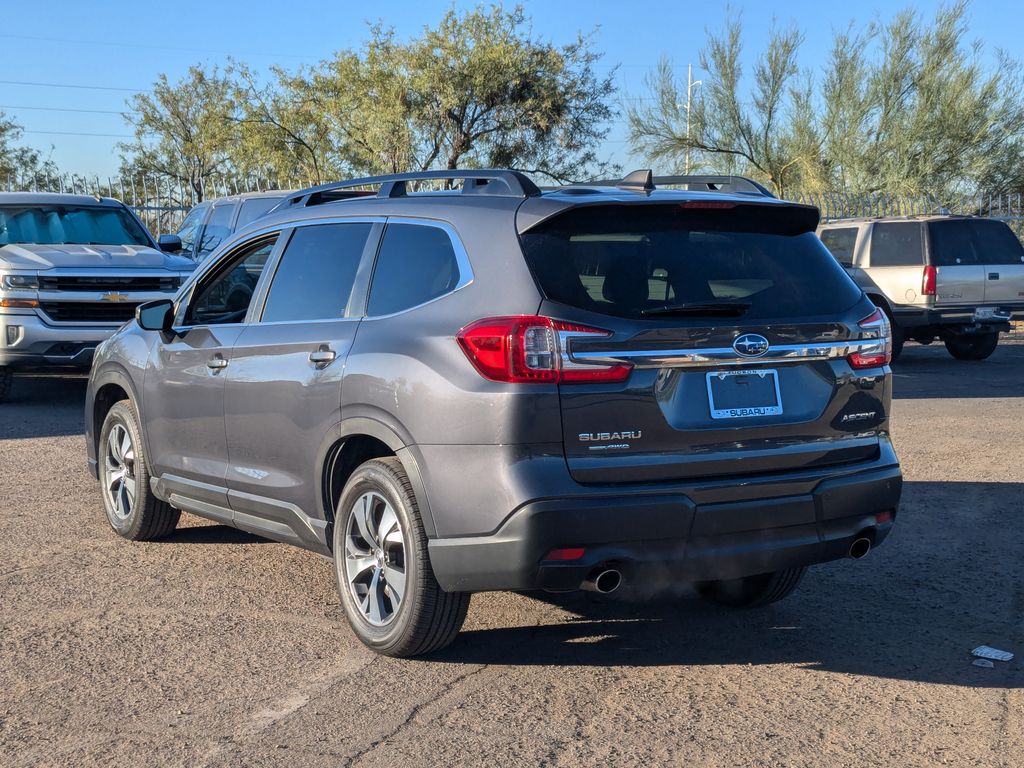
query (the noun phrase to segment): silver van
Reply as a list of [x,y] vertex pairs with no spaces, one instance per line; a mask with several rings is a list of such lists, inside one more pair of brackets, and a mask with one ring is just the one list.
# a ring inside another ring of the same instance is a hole
[[232,234],[267,213],[285,198],[290,192],[273,190],[240,194],[204,201],[190,210],[177,233],[182,242],[181,254],[198,263],[203,261],[212,251]]
[[943,341],[951,356],[963,360],[981,360],[990,356],[998,346],[1000,332],[1010,331],[1010,320],[1024,318],[1024,247],[1010,228],[1003,221],[974,217],[938,215],[934,216],[838,220],[819,225],[818,234],[825,245],[877,305],[886,312],[893,324],[894,356],[899,354],[905,339],[927,344],[937,339]]

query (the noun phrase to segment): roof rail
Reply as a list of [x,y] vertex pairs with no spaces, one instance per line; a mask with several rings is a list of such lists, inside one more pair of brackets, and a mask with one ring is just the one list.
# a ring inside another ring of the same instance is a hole
[[[340,200],[373,196],[379,198],[396,198],[408,196],[408,182],[446,180],[451,181],[462,180],[461,194],[499,195],[523,198],[540,195],[540,189],[524,174],[518,171],[506,169],[473,169],[469,170],[446,170],[413,172],[366,177],[324,184],[298,191],[289,196],[273,209],[277,210],[295,205],[307,206]],[[357,188],[378,185],[377,192]]]
[[775,197],[768,189],[754,180],[742,176],[724,175],[699,175],[653,176],[652,170],[645,169],[634,171],[620,180],[591,181],[586,186],[614,186],[623,190],[648,194],[661,186],[684,186],[687,190],[751,194],[760,196]]

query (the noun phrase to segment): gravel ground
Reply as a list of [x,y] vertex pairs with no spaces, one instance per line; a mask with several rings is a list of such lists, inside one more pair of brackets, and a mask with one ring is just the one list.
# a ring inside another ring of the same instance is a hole
[[[340,613],[328,562],[312,554],[184,515],[180,531],[161,543],[133,544],[118,539],[105,524],[96,485],[84,468],[81,380],[20,379],[12,402],[0,410],[0,766],[141,766],[672,765],[726,766],[923,765],[1021,766],[1024,762],[1024,499],[1022,418],[1016,409],[1024,405],[1024,344],[1013,342],[985,363],[956,363],[941,347],[909,345],[897,367],[893,427],[907,482],[898,524],[890,540],[867,558],[815,567],[791,599],[765,609],[738,613],[712,608],[688,595],[648,602],[501,593],[475,596],[463,635],[449,649],[426,660],[401,661],[377,657],[353,640]],[[982,642],[1017,652],[1015,660],[988,670],[972,666],[968,651]]]

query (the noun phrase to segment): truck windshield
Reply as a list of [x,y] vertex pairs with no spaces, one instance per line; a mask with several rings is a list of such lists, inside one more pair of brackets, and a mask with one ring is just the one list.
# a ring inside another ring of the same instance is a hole
[[142,226],[125,209],[108,206],[47,205],[0,205],[0,245],[15,244],[42,244],[51,245],[74,244],[151,246],[151,240]]

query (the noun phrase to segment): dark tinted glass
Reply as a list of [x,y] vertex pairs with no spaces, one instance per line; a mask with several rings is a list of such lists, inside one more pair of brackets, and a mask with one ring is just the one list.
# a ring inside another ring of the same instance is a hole
[[372,316],[386,315],[416,306],[449,292],[459,283],[459,270],[456,256],[450,236],[439,227],[390,223],[386,228],[374,271],[368,306],[368,314]]
[[268,258],[274,247],[276,237],[260,241],[245,249],[220,270],[201,282],[186,316],[186,325],[210,325],[243,322],[252,299],[254,290]]
[[931,263],[935,266],[976,265],[983,263],[978,254],[968,220],[946,220],[928,222]]
[[196,259],[200,260],[210,253],[231,234],[230,222],[235,209],[234,204],[225,204],[221,205],[215,205],[202,234],[201,241],[196,252]]
[[837,228],[824,230],[820,236],[822,241],[839,263],[846,265],[853,265],[853,253],[857,235],[857,228]]
[[750,231],[755,219],[739,210],[685,211],[676,206],[598,206],[572,210],[522,236],[526,259],[547,299],[612,316],[639,318],[643,312],[668,305],[732,302],[751,304],[743,318],[806,317],[844,311],[860,299],[861,292],[812,231],[817,220],[787,221],[788,213],[779,209],[757,224],[762,231]]
[[874,225],[871,236],[870,266],[875,267],[923,265],[923,258],[921,226],[918,222],[881,222]]
[[235,225],[235,229],[237,230],[268,212],[273,207],[279,203],[283,197],[262,197],[245,200],[241,205],[238,218]]
[[973,220],[967,223],[972,234],[980,262],[989,265],[1019,265],[1024,263],[1024,249],[1020,241],[1010,228],[1003,222],[991,220]]
[[288,242],[270,288],[262,317],[263,322],[330,319],[343,317],[350,296],[362,253],[371,229],[371,224],[353,223],[298,227]]

